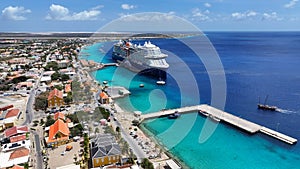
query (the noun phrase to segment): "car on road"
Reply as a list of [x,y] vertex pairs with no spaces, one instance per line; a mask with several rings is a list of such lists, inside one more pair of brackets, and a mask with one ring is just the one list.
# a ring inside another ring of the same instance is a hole
[[67,151],[63,151],[62,153],[61,151],[61,156],[64,156],[66,152]]

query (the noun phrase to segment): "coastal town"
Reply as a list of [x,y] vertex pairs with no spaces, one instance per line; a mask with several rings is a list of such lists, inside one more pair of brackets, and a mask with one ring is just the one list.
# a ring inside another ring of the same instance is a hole
[[153,139],[143,132],[139,126],[141,120],[141,112],[127,112],[118,105],[115,100],[121,97],[127,97],[131,92],[121,86],[110,86],[103,82],[96,81],[89,73],[107,66],[118,66],[118,64],[106,65],[81,58],[80,51],[86,46],[94,43],[100,40],[110,40],[114,35],[107,37],[88,38],[78,34],[70,36],[59,35],[54,36],[44,35],[35,36],[1,35],[0,44],[0,137],[1,144],[0,153],[0,169],[20,169],[24,168],[41,169],[77,169],[100,168],[127,168],[136,169],[140,168],[151,169],[169,168],[174,169],[182,168],[178,162],[173,158]]

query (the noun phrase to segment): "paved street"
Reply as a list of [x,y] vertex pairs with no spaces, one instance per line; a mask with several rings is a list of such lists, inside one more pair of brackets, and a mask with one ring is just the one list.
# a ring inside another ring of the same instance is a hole
[[41,140],[39,134],[37,132],[33,131],[32,133],[33,133],[35,141],[35,146],[36,150],[35,155],[36,153],[36,162],[35,166],[37,166],[34,168],[38,169],[42,169],[43,167],[43,163],[41,151],[42,151],[40,140]]
[[139,162],[143,161],[141,160],[148,157],[147,156],[145,153],[133,138],[133,137],[128,134],[123,128],[121,124],[117,121],[115,121],[115,126],[119,126],[120,128],[121,133],[122,137],[129,145],[129,146],[133,152],[136,156]]

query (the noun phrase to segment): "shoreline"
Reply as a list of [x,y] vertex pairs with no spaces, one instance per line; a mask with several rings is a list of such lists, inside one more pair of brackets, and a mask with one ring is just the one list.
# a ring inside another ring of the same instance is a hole
[[[165,161],[171,159],[176,163],[182,168],[189,168],[180,158],[173,154],[161,143],[159,143],[159,140],[155,138],[155,137],[144,125],[145,121],[138,126],[135,127],[138,128],[136,132],[141,142],[149,142],[150,147],[151,147],[155,149],[154,154],[158,153],[157,152],[156,149],[162,150],[163,151],[159,152],[161,155],[161,157],[156,157],[150,160],[148,156],[147,158],[154,164],[155,163],[160,166],[160,164],[165,165]],[[111,99],[114,101],[114,105],[118,113],[114,113],[114,116],[118,118],[118,120],[122,125],[123,129],[127,131],[126,132],[130,133],[130,128],[135,128],[134,126],[131,125],[131,123],[130,118],[131,120],[135,117],[133,112],[130,112],[123,108],[122,107],[118,102],[118,98],[113,98],[115,99]],[[89,81],[93,84],[94,84],[96,80],[100,85],[101,83],[93,76],[93,72],[95,72],[96,71],[92,71],[82,70],[87,73],[87,77]],[[129,118],[125,118],[126,116],[128,117],[129,115]]]
[[[138,140],[145,143],[149,142],[149,146],[148,143],[147,146],[151,147],[152,145],[152,151],[154,148],[154,153],[156,157],[150,159],[149,156],[145,158],[148,158],[155,166],[156,164],[156,168],[161,168],[165,165],[167,160],[173,160],[181,168],[189,168],[187,164],[183,162],[180,158],[170,152],[159,140],[155,138],[154,134],[149,131],[145,126],[145,122],[142,123],[138,126],[133,126],[131,122],[132,119],[136,118],[133,112],[127,110],[121,106],[118,102],[118,98],[112,98],[113,102],[114,102],[114,106],[116,109],[117,113],[114,113],[114,116],[117,117],[123,128],[124,129],[125,129],[127,133],[130,133],[133,128],[137,128],[138,129],[136,132],[138,136]],[[90,70],[81,70],[87,73],[87,78],[93,85],[96,82],[101,85],[101,81],[96,80],[96,77],[94,77],[94,73],[98,70],[88,71]],[[95,44],[95,42],[93,44],[85,45],[84,49],[90,46],[91,45]],[[131,118],[126,118],[124,117],[128,116]],[[104,41],[99,41],[100,43]],[[144,149],[143,145],[141,145],[143,148]],[[124,97],[128,96],[126,95],[127,96],[122,96]],[[149,155],[151,155],[150,152]],[[159,156],[157,155],[160,154]]]
[[[142,132],[146,135],[147,135],[149,139],[151,139],[154,143],[160,147],[169,158],[174,160],[180,167],[186,169],[184,168],[189,168],[189,166],[177,156],[173,154],[173,153],[169,151],[167,147],[162,144],[164,143],[162,143],[157,139],[156,139],[154,134],[149,130],[145,127],[145,122],[142,122],[139,127]],[[147,120],[146,121],[147,123]]]

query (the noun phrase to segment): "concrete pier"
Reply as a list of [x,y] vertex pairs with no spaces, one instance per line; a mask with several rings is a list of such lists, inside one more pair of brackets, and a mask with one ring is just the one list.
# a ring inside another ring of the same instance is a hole
[[252,134],[259,132],[263,133],[276,139],[280,140],[289,144],[295,144],[297,141],[297,139],[291,137],[273,130],[255,123],[249,121],[231,114],[205,104],[201,104],[203,105],[199,105],[186,107],[174,109],[164,110],[157,112],[153,113],[145,114],[141,116],[142,120],[150,119],[155,118],[161,117],[165,117],[177,111],[182,114],[184,113],[197,112],[200,110],[204,116],[222,121],[241,129],[248,132]]

